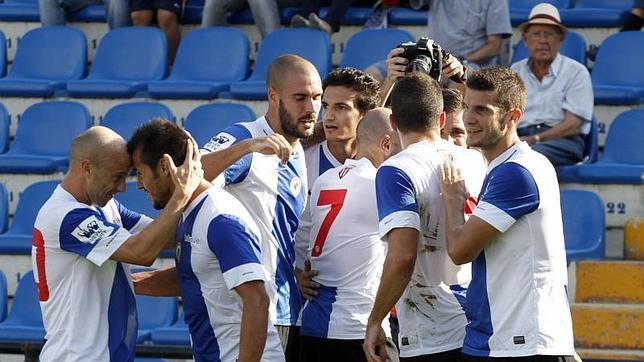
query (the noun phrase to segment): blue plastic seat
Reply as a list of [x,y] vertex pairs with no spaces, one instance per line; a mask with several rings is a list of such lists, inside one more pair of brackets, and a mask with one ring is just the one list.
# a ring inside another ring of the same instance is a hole
[[6,277],[3,271],[0,269],[0,322],[2,322],[6,319],[7,315],[8,305],[8,286]]
[[0,343],[19,343],[23,342],[40,343],[44,342],[45,333],[36,285],[32,270],[23,275],[18,285],[14,298],[12,306],[5,321],[0,324]]
[[124,103],[113,106],[106,114],[101,121],[101,125],[110,128],[127,140],[131,137],[137,127],[143,123],[148,121],[156,117],[164,118],[170,121],[174,121],[174,117],[170,109],[163,104],[152,102],[133,102],[129,103]]
[[20,194],[15,214],[12,222],[7,231],[0,235],[0,253],[7,254],[30,254],[32,246],[32,237],[35,221],[38,213],[43,204],[47,201],[60,181],[60,180],[36,182],[30,185]]
[[167,42],[164,33],[159,29],[152,27],[124,27],[114,29],[108,32],[102,39],[97,50],[93,65],[87,78],[83,80],[69,81],[67,85],[67,93],[73,97],[83,97],[98,98],[102,97],[117,98],[129,98],[135,96],[137,92],[145,91],[148,82],[162,79],[166,73],[167,61]]
[[529,14],[533,7],[538,4],[544,2],[549,3],[556,7],[560,11],[563,9],[571,8],[569,7],[573,4],[571,0],[509,0],[509,6],[511,25],[516,26],[528,20]]
[[69,80],[81,79],[85,75],[87,60],[87,42],[83,33],[74,27],[51,26],[33,29],[25,34],[19,43],[13,63],[8,75],[0,80],[0,95],[4,96],[25,97],[51,97],[56,90],[63,90]]
[[288,54],[295,54],[307,59],[316,67],[322,78],[332,69],[331,54],[331,44],[329,36],[324,32],[307,28],[301,28],[295,29],[290,28],[275,30],[266,36],[260,46],[253,72],[248,80],[230,84],[230,92],[233,98],[244,99],[265,100],[267,96],[267,88],[266,83],[268,67],[277,57]]
[[145,191],[137,188],[136,182],[128,182],[126,185],[126,191],[115,195],[115,199],[128,209],[148,216],[154,219],[160,211],[153,208],[152,201],[148,197]]
[[157,297],[137,295],[136,298],[138,321],[138,328],[137,343],[142,343],[150,340],[152,331],[158,328],[168,327],[177,321],[178,309],[178,301],[176,297]]
[[4,153],[8,150],[9,146],[10,134],[10,118],[6,109],[5,106],[0,103],[0,154]]
[[644,149],[642,145],[642,136],[644,132],[644,109],[633,109],[620,114],[613,122],[608,133],[602,156],[596,163],[580,165],[575,167],[570,167],[560,171],[558,175],[560,182],[571,182],[605,184],[644,184]]
[[591,75],[595,104],[638,104],[644,102],[644,73],[640,70],[644,62],[644,32],[634,31],[616,33],[606,38],[599,48]]
[[154,345],[159,345],[188,346],[191,346],[189,328],[185,322],[184,314],[182,312],[175,323],[168,327],[163,327],[152,330],[150,339]]
[[[586,64],[586,43],[582,36],[578,32],[569,31],[559,51],[562,54],[577,61],[585,66]],[[515,47],[511,62],[511,64],[529,57],[529,53],[522,39]]]
[[243,104],[231,103],[219,103],[215,104],[208,104],[197,107],[189,113],[184,123],[184,128],[190,132],[197,142],[201,148],[213,137],[222,130],[228,126],[239,122],[252,121],[256,118],[255,114],[251,108]]
[[246,34],[239,30],[234,28],[212,27],[214,28],[200,28],[189,33],[181,41],[171,73],[167,79],[160,81],[153,81],[149,83],[147,88],[150,95],[155,98],[186,99],[213,99],[222,91],[228,91],[231,82],[240,81],[246,77],[249,67],[249,42]]
[[0,77],[4,77],[6,73],[7,63],[7,43],[5,34],[1,31],[0,32]]
[[9,195],[8,191],[4,185],[4,184],[0,183],[0,234],[6,232],[8,227],[9,221]]
[[563,22],[566,26],[573,27],[618,27],[622,26],[627,18],[633,4],[633,0],[578,0],[573,8],[562,10],[560,14]]
[[0,3],[0,21],[40,22],[38,3],[38,0],[6,0],[2,3]]
[[59,171],[66,171],[69,161],[69,152],[73,139],[92,125],[89,113],[86,107],[80,103],[67,101],[39,102],[26,109],[20,118],[14,140],[7,152],[0,155],[0,173],[33,173],[46,174]]
[[427,25],[428,21],[429,15],[427,10],[415,10],[410,8],[402,7],[398,7],[391,9],[388,15],[388,22],[393,25]]
[[562,190],[560,196],[567,262],[571,262],[581,259],[605,259],[605,222],[604,207],[602,199],[596,194],[592,192],[583,190]]
[[414,41],[413,37],[409,32],[399,29],[375,29],[371,30],[365,30],[355,33],[349,38],[345,44],[340,65],[340,67],[352,67],[363,70],[373,64],[386,58],[388,54],[392,49],[405,42]]

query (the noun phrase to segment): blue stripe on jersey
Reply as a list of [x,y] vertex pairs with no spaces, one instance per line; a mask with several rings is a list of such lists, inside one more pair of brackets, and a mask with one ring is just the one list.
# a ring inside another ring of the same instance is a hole
[[452,293],[456,299],[459,303],[461,307],[465,312],[466,308],[466,305],[467,289],[462,286],[458,284],[454,284],[456,285],[450,285],[450,289]]
[[333,306],[336,300],[337,292],[337,287],[329,287],[321,285],[317,296],[313,299],[308,301],[302,313],[302,318],[301,335],[322,338],[327,338],[328,334],[329,324]]
[[[241,182],[246,178],[249,172],[253,157],[253,153],[249,153],[238,160],[224,171],[225,181],[226,184],[232,184]],[[252,138],[252,135],[247,128],[240,124],[235,124],[224,129],[221,133],[227,133],[233,136],[236,140],[231,144],[234,145],[246,139]]]
[[179,284],[184,307],[185,320],[190,332],[192,341],[193,356],[196,362],[207,361],[220,362],[220,351],[214,331],[211,325],[207,307],[201,290],[201,286],[199,281],[192,269],[191,258],[192,250],[191,243],[186,240],[186,236],[191,236],[196,217],[206,198],[204,198],[180,224],[177,230],[177,242],[180,243],[180,251],[176,261],[179,280]]
[[[98,239],[91,242],[88,240],[101,230],[95,229],[88,226],[85,229],[79,227],[87,219],[92,217],[101,222],[106,226],[113,228],[109,235],[103,235],[106,237],[115,233],[121,226],[114,224],[107,221],[103,213],[87,208],[79,208],[70,211],[65,216],[62,221],[59,233],[59,241],[61,249],[78,254],[79,255],[85,257],[90,253],[98,242]],[[80,240],[72,234],[74,233],[78,234],[83,232],[86,236],[85,241]],[[79,231],[77,228],[84,230]]]
[[221,214],[212,219],[208,228],[208,245],[217,258],[220,264],[223,273],[238,266],[250,263],[261,264],[259,239],[238,216]]
[[477,356],[490,356],[489,340],[493,333],[493,328],[487,290],[487,282],[485,252],[483,250],[472,263],[472,279],[468,287],[465,310],[468,321],[466,328],[466,334],[462,350],[466,354]]
[[321,175],[328,170],[334,167],[330,160],[326,157],[322,144],[320,144],[319,147],[319,170],[318,175]]
[[482,199],[480,200],[493,205],[502,210],[516,220],[522,216],[532,212],[538,208],[539,204],[539,192],[536,182],[531,174],[525,167],[514,162],[506,162],[496,167],[489,173],[484,181]]
[[[295,325],[302,305],[302,297],[297,286],[294,270],[295,261],[294,235],[299,223],[299,218],[304,208],[306,187],[299,178],[300,188],[297,195],[293,195],[290,186],[294,179],[300,175],[304,175],[304,171],[298,167],[299,163],[292,160],[285,165],[280,163],[278,175],[277,200],[275,207],[275,216],[272,223],[274,235],[279,244],[275,280],[278,294],[277,307],[277,325]],[[293,157],[302,157],[298,155]]]
[[110,357],[110,361],[133,361],[135,356],[138,324],[135,298],[129,284],[121,263],[117,263],[108,306],[108,323],[109,327],[108,336],[108,348]]
[[133,211],[126,208],[120,203],[114,199],[115,204],[116,203],[123,227],[130,230],[137,224],[141,217],[141,214]]
[[399,211],[413,211],[418,213],[418,208],[415,189],[409,177],[404,171],[392,166],[383,166],[378,169],[375,180],[378,211],[380,220],[393,213]]

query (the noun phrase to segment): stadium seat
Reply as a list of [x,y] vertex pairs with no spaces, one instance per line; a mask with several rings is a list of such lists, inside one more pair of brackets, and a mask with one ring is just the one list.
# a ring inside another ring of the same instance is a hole
[[593,119],[591,121],[589,133],[584,136],[585,147],[584,150],[584,158],[583,163],[593,163],[597,161],[598,157],[599,150],[598,139],[598,121],[593,115]]
[[388,15],[388,22],[393,25],[427,25],[429,16],[427,9],[421,10],[415,10],[410,8],[404,7],[397,7],[392,9],[391,9]]
[[[569,31],[560,49],[560,53],[579,62],[585,66],[586,64],[586,44],[584,39],[578,32]],[[529,53],[522,39],[515,47],[511,62],[511,64],[529,57]]]
[[340,65],[340,67],[353,67],[362,70],[373,64],[386,58],[390,51],[402,43],[415,40],[413,36],[407,31],[399,29],[374,29],[372,30],[365,30],[355,33],[349,38],[345,44]]
[[162,79],[166,73],[167,61],[167,42],[164,33],[156,27],[124,27],[111,30],[103,37],[97,49],[95,58],[88,77],[83,80],[71,81],[67,83],[67,91],[70,96],[96,98],[104,97],[115,98],[129,98],[135,96],[136,92],[145,91],[148,82]]
[[27,342],[40,343],[44,341],[45,334],[36,286],[34,279],[33,272],[29,271],[23,275],[18,285],[11,308],[5,321],[0,324],[0,343],[23,343]]
[[149,83],[147,88],[150,95],[155,98],[186,99],[211,99],[216,97],[220,91],[228,91],[231,82],[245,80],[249,67],[249,42],[245,33],[235,28],[212,27],[193,30],[182,39],[171,73],[167,79],[160,81],[153,81]]
[[6,73],[7,63],[7,43],[5,35],[1,30],[0,32],[0,77],[4,77]]
[[4,105],[0,104],[0,154],[4,153],[8,150],[9,146],[10,134],[10,118],[6,109]]
[[616,33],[605,39],[599,48],[591,75],[595,104],[638,104],[644,102],[644,72],[638,71],[644,63],[644,32],[636,31]]
[[128,209],[148,216],[154,219],[160,211],[153,208],[152,201],[148,197],[145,191],[137,188],[136,182],[128,182],[126,185],[126,190],[127,191],[115,194],[115,199]]
[[509,0],[509,4],[510,18],[512,26],[517,26],[522,23],[527,21],[529,16],[530,12],[534,6],[540,3],[545,2],[549,3],[556,7],[560,11],[569,8],[572,4],[572,0]]
[[60,181],[59,180],[37,182],[30,185],[20,194],[15,214],[12,222],[7,232],[0,234],[0,253],[5,254],[30,254],[32,245],[32,236],[36,217],[41,207],[49,198]]
[[[255,24],[252,12],[249,8],[246,8],[237,12],[230,14],[227,21],[231,24]],[[298,12],[298,8],[292,7],[280,7],[279,10],[280,22],[283,24],[289,24],[292,17]]]
[[582,259],[601,259],[605,258],[605,219],[603,202],[599,196],[593,192],[582,190],[562,190],[560,196],[567,261],[570,262]]
[[0,78],[0,95],[18,97],[51,97],[56,90],[63,90],[69,80],[81,79],[86,74],[87,54],[87,42],[83,32],[73,27],[57,26],[51,26],[32,29],[24,35],[19,43],[9,74],[4,78]]
[[559,182],[570,182],[604,184],[644,184],[644,150],[641,139],[644,132],[644,109],[633,109],[620,114],[611,125],[607,137],[602,156],[596,163],[568,167],[559,171]]
[[106,13],[106,8],[104,4],[91,4],[83,8],[68,15],[69,20],[75,22],[96,22],[103,23],[107,22]]
[[3,271],[0,269],[0,322],[2,322],[6,319],[7,315],[8,305],[8,286],[6,277]]
[[170,326],[177,321],[178,307],[178,299],[175,297],[157,297],[137,295],[136,298],[138,321],[139,326],[138,330],[137,343],[142,343],[150,340],[151,332],[155,329]]
[[6,0],[2,3],[0,3],[0,21],[23,22],[39,22],[40,20],[38,4],[38,0]]
[[560,13],[562,21],[566,26],[573,27],[619,27],[623,25],[628,15],[633,4],[633,0],[578,0],[572,9],[563,9]]
[[197,107],[189,113],[184,123],[184,128],[190,132],[197,142],[201,148],[214,136],[219,132],[228,126],[239,122],[256,120],[255,114],[251,108],[243,104],[231,103],[218,103],[216,104],[208,104]]
[[244,99],[265,100],[267,96],[266,82],[268,67],[277,57],[287,54],[296,54],[305,58],[315,65],[321,77],[324,78],[332,68],[331,55],[331,44],[329,36],[321,31],[307,28],[289,29],[277,29],[266,36],[260,46],[253,72],[248,80],[231,83],[230,92],[233,98]]
[[188,328],[185,322],[185,318],[182,312],[175,323],[168,327],[163,327],[152,330],[150,340],[155,345],[190,346],[190,336]]
[[113,106],[106,114],[100,122],[100,124],[113,130],[127,140],[131,137],[137,127],[143,123],[157,117],[161,117],[173,122],[174,117],[170,109],[166,106],[160,103],[150,102],[133,102],[131,103],[124,103]]
[[179,19],[181,23],[190,24],[201,24],[204,4],[204,0],[191,0],[186,3],[183,16]]
[[0,234],[6,232],[8,227],[9,219],[9,194],[4,184],[0,183]]
[[26,109],[19,121],[15,137],[8,151],[0,156],[0,173],[31,173],[46,174],[61,171],[66,171],[69,161],[69,152],[73,139],[92,125],[89,113],[86,107],[80,103],[67,101],[39,102]]

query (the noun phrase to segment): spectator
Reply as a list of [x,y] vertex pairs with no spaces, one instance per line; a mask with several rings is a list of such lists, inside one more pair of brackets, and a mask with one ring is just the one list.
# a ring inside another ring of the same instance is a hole
[[444,126],[441,130],[441,138],[451,141],[458,146],[467,147],[466,140],[467,133],[463,121],[463,114],[462,93],[456,89],[442,89],[443,99],[443,111],[446,113]]
[[127,26],[131,26],[128,4],[127,0],[65,0],[61,1],[57,0],[38,0],[40,19],[42,26],[60,26],[65,25],[68,15],[81,10],[87,6],[104,3],[106,10],[106,18],[110,29]]
[[620,31],[639,31],[644,24],[644,0],[633,0],[633,4],[632,8],[624,25]]
[[590,76],[585,66],[559,53],[560,48],[568,31],[561,23],[558,10],[554,6],[547,3],[540,3],[532,9],[528,22],[521,24],[522,38],[529,52],[529,58],[512,64],[511,68],[519,74],[525,83],[527,94],[525,113],[517,130],[520,137],[536,151],[546,156],[554,166],[573,164],[583,160],[584,140],[581,133],[588,133],[593,111],[593,94]]
[[352,0],[331,0],[329,5],[327,14],[323,19],[318,16],[321,5],[321,0],[302,0],[302,6],[299,10],[298,13],[291,18],[291,27],[309,27],[318,29],[324,31],[330,36],[335,32],[339,31],[341,27],[341,24],[346,13],[354,1]]
[[178,23],[184,8],[186,0],[129,0],[132,22],[136,26],[151,26],[155,21],[161,30],[165,33],[168,43],[168,64],[172,64],[181,38]]
[[280,17],[278,9],[281,6],[292,6],[300,1],[293,0],[289,1],[287,0],[205,0],[201,26],[203,27],[222,26],[227,25],[227,18],[229,14],[250,7],[254,21],[260,32],[262,38],[274,30],[280,28]]

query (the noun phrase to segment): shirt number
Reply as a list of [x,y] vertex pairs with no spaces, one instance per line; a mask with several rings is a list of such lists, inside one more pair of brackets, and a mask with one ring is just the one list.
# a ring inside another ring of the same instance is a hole
[[344,203],[347,191],[346,189],[340,189],[338,190],[320,190],[319,198],[317,202],[317,206],[331,205],[331,206],[329,211],[325,217],[319,230],[315,240],[311,256],[316,257],[320,256],[331,226],[339,213]]

